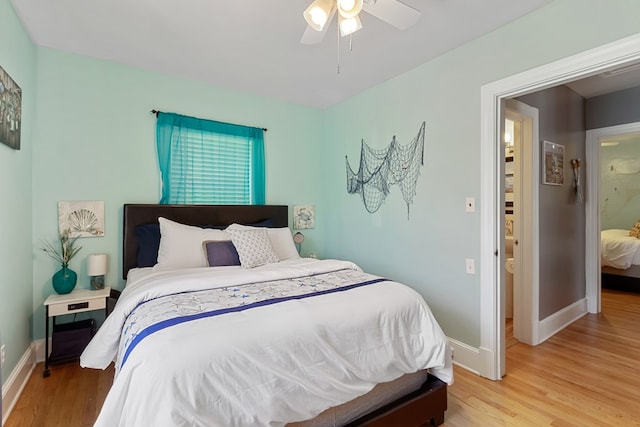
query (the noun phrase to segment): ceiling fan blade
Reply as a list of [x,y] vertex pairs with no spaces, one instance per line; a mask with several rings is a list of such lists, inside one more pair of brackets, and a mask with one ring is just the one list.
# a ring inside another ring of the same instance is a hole
[[366,12],[402,30],[410,27],[415,24],[421,15],[421,12],[396,0],[378,0],[374,1],[365,1],[363,8]]
[[326,27],[321,31],[317,31],[309,26],[307,26],[300,41],[303,44],[316,44],[320,43],[323,39],[326,33]]
[[332,7],[332,8],[326,23],[322,30],[323,31],[316,31],[311,26],[307,26],[303,35],[300,42],[303,44],[317,44],[321,42],[326,34],[329,27],[332,23],[334,17],[336,13],[336,6]]

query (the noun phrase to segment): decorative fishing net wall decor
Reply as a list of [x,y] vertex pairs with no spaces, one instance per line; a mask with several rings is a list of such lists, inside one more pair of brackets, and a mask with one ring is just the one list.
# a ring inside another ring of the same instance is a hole
[[394,135],[388,147],[381,149],[375,149],[369,146],[362,140],[361,144],[360,161],[357,173],[352,170],[346,155],[347,190],[349,194],[359,194],[364,204],[366,210],[370,213],[375,213],[383,203],[390,191],[391,185],[398,185],[402,193],[404,200],[407,205],[407,218],[409,218],[409,208],[412,203],[419,175],[420,166],[424,164],[423,160],[424,150],[425,121],[423,122],[418,133],[410,144],[403,146],[398,143]]

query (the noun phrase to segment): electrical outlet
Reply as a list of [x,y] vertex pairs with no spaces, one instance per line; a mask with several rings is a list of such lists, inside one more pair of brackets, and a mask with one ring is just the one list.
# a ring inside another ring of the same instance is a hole
[[0,348],[0,366],[4,366],[5,360],[5,345],[2,345]]
[[475,274],[475,263],[474,259],[470,259],[469,258],[465,259],[465,270],[467,274],[471,274],[471,275]]

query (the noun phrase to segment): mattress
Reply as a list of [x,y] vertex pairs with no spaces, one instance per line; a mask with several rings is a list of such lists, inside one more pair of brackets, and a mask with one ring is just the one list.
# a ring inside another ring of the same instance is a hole
[[[452,380],[451,355],[447,340],[422,297],[406,285],[365,273],[349,261],[294,259],[249,269],[239,267],[182,269],[177,271],[136,271],[131,275],[117,305],[81,356],[81,366],[103,369],[115,360],[116,376],[95,426],[130,425],[205,425],[209,426],[258,425],[280,426],[311,419],[326,411],[369,393],[377,384],[388,383],[406,375],[425,370],[449,384]],[[405,392],[405,385],[396,392]]]
[[601,265],[612,267],[618,269],[627,269],[632,265],[640,265],[640,239],[633,236],[629,236],[629,231],[621,229],[609,229],[601,231]]

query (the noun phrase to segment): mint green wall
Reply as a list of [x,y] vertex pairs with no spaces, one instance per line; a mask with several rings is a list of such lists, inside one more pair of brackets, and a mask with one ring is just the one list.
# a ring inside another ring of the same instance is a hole
[[[0,325],[3,343],[8,344],[8,373],[28,346],[30,325],[35,339],[44,337],[42,301],[52,292],[50,278],[57,266],[38,250],[41,239],[53,238],[57,231],[57,202],[61,200],[105,200],[106,237],[81,239],[83,249],[71,265],[79,272],[80,287],[87,287],[85,260],[90,252],[108,252],[112,258],[107,282],[121,288],[121,238],[122,204],[130,202],[158,202],[159,186],[154,147],[154,119],[151,108],[267,128],[267,203],[316,204],[317,228],[305,232],[304,251],[318,251],[322,257],[350,258],[366,269],[410,284],[425,295],[448,336],[474,346],[479,345],[479,277],[464,274],[464,257],[479,260],[480,215],[464,213],[464,197],[480,197],[480,121],[479,100],[482,85],[640,31],[640,2],[629,0],[592,1],[586,9],[582,0],[559,0],[504,27],[325,111],[320,111],[117,64],[43,48],[34,48],[6,0],[0,0],[0,60],[25,91],[23,150],[17,153],[0,146],[0,173],[4,205],[0,232],[3,239],[0,255],[7,278],[0,285]],[[361,138],[374,147],[386,146],[394,134],[403,145],[414,137],[422,120],[427,123],[424,163],[409,221],[404,203],[396,187],[377,214],[366,213],[359,198],[345,193],[345,154],[356,168]]]
[[21,150],[17,151],[0,143],[0,270],[3,276],[0,282],[0,344],[6,345],[6,362],[3,369],[3,381],[5,382],[31,343],[30,317],[32,302],[32,225],[31,220],[32,198],[32,188],[31,161],[33,142],[31,125],[35,119],[35,49],[8,0],[0,0],[0,65],[23,90],[22,108]]
[[[400,280],[418,289],[426,298],[447,335],[472,346],[480,345],[480,275],[465,275],[465,258],[475,258],[478,267],[480,256],[480,213],[465,213],[465,197],[480,197],[480,92],[483,85],[640,31],[640,2],[632,0],[593,1],[586,8],[583,0],[558,0],[481,38],[475,40],[327,110],[325,117],[325,134],[322,162],[325,171],[341,171],[324,175],[325,187],[317,212],[332,212],[332,220],[324,229],[328,256],[353,259],[367,270]],[[394,134],[403,145],[411,140],[422,121],[426,121],[425,162],[409,220],[398,187],[392,187],[390,197],[376,214],[367,214],[358,196],[348,195],[345,190],[344,155],[348,155],[355,170],[361,139],[376,148],[386,147]]]
[[[321,111],[219,88],[170,76],[40,47],[38,51],[38,122],[34,132],[33,172],[34,194],[33,208],[34,238],[39,239],[53,239],[57,232],[57,202],[67,200],[103,200],[105,204],[105,237],[83,238],[78,241],[83,248],[70,264],[79,274],[79,287],[89,287],[86,272],[86,258],[89,253],[106,252],[111,257],[107,283],[122,289],[121,271],[122,207],[123,203],[155,203],[159,202],[160,186],[155,147],[155,116],[149,112],[154,109],[235,123],[269,128],[265,138],[267,180],[267,203],[288,205],[314,203],[314,178],[317,173],[314,161],[321,146]],[[38,252],[34,261],[34,337],[44,337],[44,314],[41,302],[53,292],[50,278],[58,267],[44,253]],[[312,242],[314,230],[306,234]]]
[[602,146],[600,150],[600,184],[599,188],[600,198],[599,204],[600,208],[601,229],[631,229],[640,217],[640,135],[631,139],[620,141],[618,146]]

